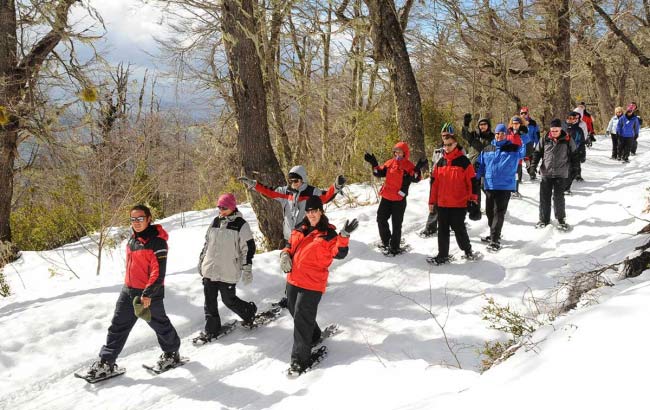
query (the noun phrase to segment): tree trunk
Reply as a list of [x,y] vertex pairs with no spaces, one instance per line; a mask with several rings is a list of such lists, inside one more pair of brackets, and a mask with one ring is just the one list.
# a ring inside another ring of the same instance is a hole
[[6,110],[10,118],[8,124],[0,125],[0,241],[11,241],[11,232],[10,221],[13,192],[14,164],[18,147],[18,132],[20,128],[20,120],[24,102],[23,98],[29,83],[33,83],[37,79],[41,65],[60,41],[63,33],[67,26],[67,19],[69,8],[78,0],[61,0],[55,7],[55,18],[51,30],[40,38],[24,56],[19,62],[17,52],[19,45],[17,39],[17,25],[15,5],[14,0],[0,0],[0,106]]
[[322,101],[320,113],[321,119],[321,125],[320,129],[321,133],[321,160],[326,163],[329,150],[328,144],[329,136],[329,88],[330,50],[332,27],[332,4],[329,2],[326,24],[326,31],[320,35],[323,45],[323,82]]
[[554,58],[551,59],[549,68],[551,72],[550,82],[554,90],[551,99],[551,108],[552,118],[564,118],[571,108],[571,81],[570,72],[571,66],[570,23],[569,0],[559,0],[556,2],[550,2],[549,5],[557,7],[549,10],[549,23],[553,24],[552,20],[555,20],[557,29],[553,34],[555,49]]
[[395,11],[395,5],[393,0],[364,0],[370,13],[374,51],[374,57],[376,61],[386,61],[392,80],[393,88],[397,109],[398,126],[401,139],[409,144],[411,151],[411,157],[416,160],[425,157],[422,112],[420,95],[407,50],[402,30]]
[[[241,164],[246,175],[251,176],[270,184],[279,185],[284,183],[283,173],[271,146],[268,126],[266,97],[261,68],[261,64],[254,40],[256,25],[253,17],[255,4],[252,0],[223,0],[222,24],[227,54],[232,91],[238,126],[238,142],[237,146]],[[259,195],[252,195],[252,205],[258,219],[260,228],[272,247],[278,247],[282,239],[282,213],[275,201],[264,198]]]
[[612,97],[609,85],[609,80],[606,72],[606,68],[604,62],[598,54],[595,54],[591,64],[589,66],[592,72],[596,89],[598,100],[598,105],[600,113],[600,122],[601,128],[607,125],[609,118],[614,114],[614,98]]

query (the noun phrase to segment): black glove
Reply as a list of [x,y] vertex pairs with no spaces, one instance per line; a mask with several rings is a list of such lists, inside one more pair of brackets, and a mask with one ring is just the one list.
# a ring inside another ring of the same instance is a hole
[[346,183],[346,179],[343,175],[339,175],[336,179],[334,184],[336,189],[338,190],[342,189],[345,183]]
[[528,170],[529,176],[534,177],[535,177],[537,172],[535,167],[531,166]]
[[416,163],[415,167],[417,171],[418,169],[421,173],[423,169],[428,168],[428,161],[426,158],[422,158]]
[[351,221],[347,220],[346,221],[342,230],[341,229],[340,235],[344,237],[349,237],[352,232],[358,228],[358,222],[356,218]]
[[373,168],[378,166],[378,162],[374,154],[368,153],[366,152],[364,156],[364,160],[369,163],[373,166]]
[[472,120],[472,115],[469,113],[465,113],[463,119],[463,123],[465,127],[469,127],[470,124]]

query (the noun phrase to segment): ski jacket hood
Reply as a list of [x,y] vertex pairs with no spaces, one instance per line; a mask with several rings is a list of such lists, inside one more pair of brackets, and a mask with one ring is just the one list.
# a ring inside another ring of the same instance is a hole
[[294,173],[300,175],[301,178],[303,182],[303,185],[307,185],[308,183],[307,173],[305,168],[301,165],[296,165],[290,169],[289,173]]

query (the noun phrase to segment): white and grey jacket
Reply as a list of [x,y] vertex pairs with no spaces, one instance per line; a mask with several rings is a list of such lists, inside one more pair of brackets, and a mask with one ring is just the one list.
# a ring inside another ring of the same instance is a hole
[[216,217],[206,232],[205,242],[199,258],[199,273],[205,278],[216,281],[235,284],[240,280],[242,266],[251,265],[256,248],[249,224],[242,218],[242,214],[237,210],[232,214],[226,217]]

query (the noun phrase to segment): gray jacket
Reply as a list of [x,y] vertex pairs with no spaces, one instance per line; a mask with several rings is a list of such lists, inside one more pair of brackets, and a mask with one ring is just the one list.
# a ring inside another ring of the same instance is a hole
[[211,280],[235,284],[239,281],[243,265],[251,264],[256,248],[249,224],[243,218],[239,210],[224,218],[220,216],[214,219],[206,234],[204,246],[199,258],[199,272],[202,276]]
[[305,168],[299,165],[291,168],[290,173],[295,173],[301,176],[303,183],[296,191],[287,186],[282,186],[274,189],[258,183],[254,189],[265,196],[277,200],[282,205],[284,218],[283,229],[283,235],[285,240],[289,240],[292,232],[299,223],[301,223],[305,215],[305,201],[311,196],[319,196],[324,204],[332,200],[339,191],[332,184],[327,191],[308,185],[307,174]]
[[576,169],[579,164],[579,159],[576,153],[576,147],[575,143],[563,129],[556,142],[547,135],[541,139],[533,154],[532,168],[537,169],[539,165],[540,174],[544,177],[554,178],[558,177],[563,178],[568,178],[571,169]]

